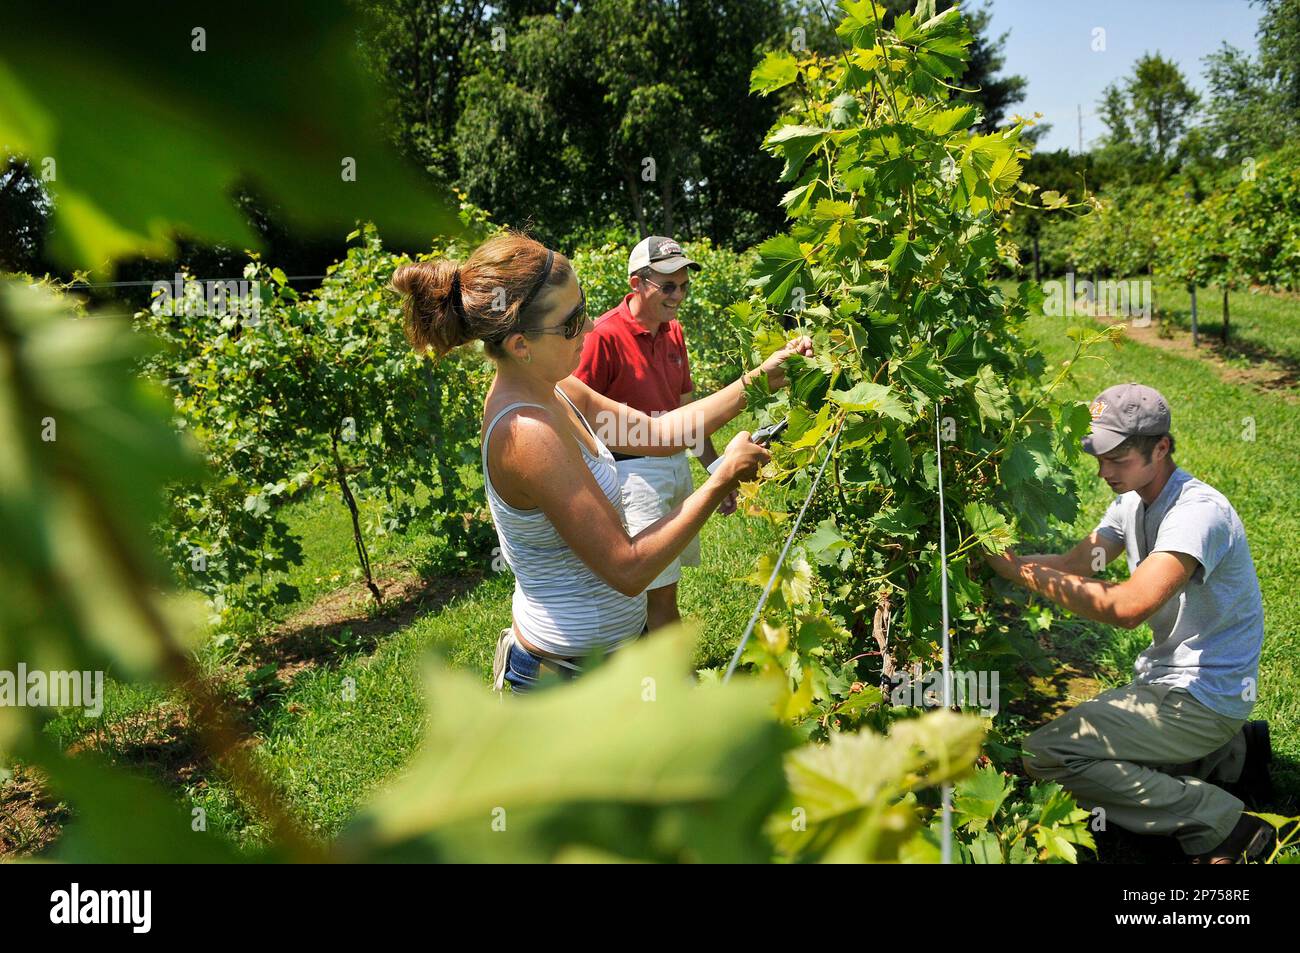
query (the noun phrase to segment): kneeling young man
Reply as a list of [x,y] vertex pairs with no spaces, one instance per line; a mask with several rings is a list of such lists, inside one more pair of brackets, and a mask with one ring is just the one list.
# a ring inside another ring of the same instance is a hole
[[[1098,459],[1100,476],[1117,495],[1093,533],[1065,554],[989,557],[990,564],[1002,577],[1044,596],[1083,617],[1130,629],[1148,622],[1154,640],[1136,659],[1134,681],[1083,703],[1029,735],[1024,742],[1024,766],[1031,777],[1058,781],[1087,809],[1103,808],[1105,821],[1137,833],[1174,835],[1194,863],[1230,863],[1259,857],[1271,846],[1272,828],[1244,812],[1244,802],[1219,784],[1229,785],[1250,799],[1268,796],[1269,747],[1266,721],[1247,722],[1255,697],[1264,627],[1260,589],[1243,525],[1226,497],[1174,464],[1170,407],[1156,390],[1132,382],[1107,389],[1091,404],[1092,428],[1082,447]],[[1089,578],[1122,553],[1126,553],[1131,578],[1118,584]]]

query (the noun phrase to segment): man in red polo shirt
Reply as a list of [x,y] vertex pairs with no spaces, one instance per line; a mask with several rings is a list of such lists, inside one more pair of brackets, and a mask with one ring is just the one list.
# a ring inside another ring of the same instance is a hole
[[[652,416],[670,411],[687,402],[693,387],[682,327],[677,319],[678,309],[689,290],[689,272],[703,267],[686,257],[676,241],[654,235],[637,244],[630,256],[628,266],[630,291],[618,306],[600,316],[585,339],[583,354],[575,375],[600,393]],[[615,453],[622,489],[622,499],[628,532],[633,535],[667,515],[694,491],[694,481],[685,451],[669,456],[637,456]],[[678,620],[677,587],[683,565],[700,565],[699,537],[647,587],[648,627],[651,631]],[[705,468],[718,457],[709,436],[699,435],[695,450]],[[736,510],[736,496],[733,492],[718,509],[725,515]]]

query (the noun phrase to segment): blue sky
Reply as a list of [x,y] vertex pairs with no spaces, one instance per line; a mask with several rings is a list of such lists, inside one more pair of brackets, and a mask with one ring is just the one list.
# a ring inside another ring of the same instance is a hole
[[[1105,131],[1095,109],[1104,86],[1130,74],[1135,60],[1145,52],[1157,52],[1176,62],[1197,90],[1204,90],[1202,57],[1218,49],[1224,40],[1253,54],[1256,50],[1255,33],[1261,8],[1242,0],[1002,0],[992,0],[992,35],[1007,31],[1004,72],[1020,74],[1028,79],[1026,99],[1013,109],[1023,114],[1044,113],[1042,121],[1053,124],[1042,141],[1042,149],[1077,148],[1078,132],[1076,104],[1082,107],[1084,149]],[[1105,51],[1092,50],[1094,28],[1105,29]]]

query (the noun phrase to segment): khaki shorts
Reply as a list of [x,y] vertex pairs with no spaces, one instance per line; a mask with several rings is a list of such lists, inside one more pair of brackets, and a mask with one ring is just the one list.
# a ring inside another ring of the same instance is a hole
[[[647,457],[617,461],[625,520],[629,534],[634,536],[682,504],[695,490],[688,454],[683,452],[665,457]],[[699,566],[701,561],[699,539],[696,535],[679,556],[646,587],[648,591],[679,582],[682,566]]]

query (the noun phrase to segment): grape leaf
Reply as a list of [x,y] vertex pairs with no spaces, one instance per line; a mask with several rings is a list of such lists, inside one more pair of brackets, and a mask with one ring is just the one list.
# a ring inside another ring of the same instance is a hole
[[751,73],[750,92],[767,95],[794,82],[798,74],[798,66],[793,56],[783,51],[775,51],[767,53]]
[[549,860],[574,847],[597,850],[629,860],[761,861],[767,852],[757,829],[782,793],[780,759],[790,737],[771,717],[772,685],[755,679],[702,689],[688,681],[694,641],[685,629],[660,632],[615,654],[595,671],[557,690],[497,699],[470,675],[431,666],[426,675],[429,718],[423,747],[403,777],[372,801],[349,827],[340,843],[341,857],[350,859]]
[[859,411],[872,412],[907,423],[913,420],[914,416],[894,391],[888,386],[867,381],[861,381],[849,390],[831,390],[827,397],[847,411]]

